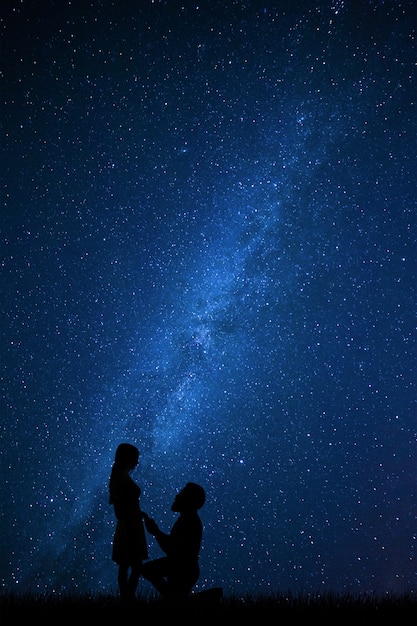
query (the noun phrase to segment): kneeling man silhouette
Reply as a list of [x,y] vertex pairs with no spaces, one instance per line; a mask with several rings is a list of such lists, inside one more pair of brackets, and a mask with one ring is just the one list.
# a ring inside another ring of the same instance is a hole
[[166,556],[149,561],[143,564],[141,573],[165,599],[185,599],[197,582],[200,574],[199,556],[202,540],[203,526],[198,511],[205,503],[206,495],[204,489],[196,483],[188,482],[182,490],[176,495],[171,507],[171,511],[178,512],[179,516],[168,535],[161,531],[155,521],[147,515],[143,514],[146,529],[155,539]]

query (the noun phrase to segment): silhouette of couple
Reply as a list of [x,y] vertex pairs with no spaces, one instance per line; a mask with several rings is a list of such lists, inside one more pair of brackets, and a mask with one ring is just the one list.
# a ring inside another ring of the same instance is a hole
[[[173,600],[187,598],[200,575],[199,560],[203,526],[198,511],[205,503],[205,490],[199,485],[189,481],[176,496],[171,507],[172,511],[180,514],[168,534],[162,532],[155,521],[140,509],[141,488],[131,479],[130,472],[137,466],[139,459],[139,449],[130,443],[122,443],[117,447],[109,481],[109,501],[113,506],[117,522],[112,545],[112,559],[118,566],[118,583],[121,600],[126,601],[134,600],[139,579],[141,575],[153,585],[163,598]],[[165,556],[143,563],[148,557],[148,552],[145,528],[157,541]]]

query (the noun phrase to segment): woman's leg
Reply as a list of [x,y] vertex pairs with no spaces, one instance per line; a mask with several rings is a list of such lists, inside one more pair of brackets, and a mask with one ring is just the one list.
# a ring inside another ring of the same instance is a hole
[[133,599],[135,596],[139,580],[141,573],[141,569],[142,565],[140,563],[132,566],[130,575],[127,581],[127,587],[126,591],[128,596]]
[[128,582],[128,571],[129,567],[124,565],[119,565],[118,574],[118,584],[121,597],[125,597],[127,592]]

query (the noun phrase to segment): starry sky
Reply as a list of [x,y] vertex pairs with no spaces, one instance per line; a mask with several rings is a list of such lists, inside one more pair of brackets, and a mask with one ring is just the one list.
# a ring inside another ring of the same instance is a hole
[[[108,503],[107,484],[116,446],[123,440],[138,445],[142,457],[132,476],[142,489],[141,505],[167,532],[177,516],[169,510],[175,494],[189,479],[203,484],[208,496],[201,513],[204,528],[199,589],[220,585],[229,594],[264,594],[280,592],[405,592],[416,589],[416,284],[416,12],[412,1],[195,0],[6,0],[1,3],[1,345],[1,478],[0,589],[23,592],[104,592],[116,590],[117,567],[110,559],[115,516]],[[162,555],[150,536],[150,558]]]

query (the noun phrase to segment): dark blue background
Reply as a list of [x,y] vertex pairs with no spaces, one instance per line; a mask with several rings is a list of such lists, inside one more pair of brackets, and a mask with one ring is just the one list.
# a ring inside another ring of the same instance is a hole
[[[190,479],[203,484],[208,500],[201,513],[205,528],[199,588],[222,585],[226,592],[262,594],[281,591],[400,592],[416,588],[416,334],[416,171],[415,56],[416,14],[412,2],[342,1],[223,2],[16,0],[1,4],[2,201],[1,218],[1,488],[0,579],[4,591],[100,592],[116,589],[116,567],[110,558],[115,515],[107,502],[107,484],[116,444],[129,440],[141,449],[141,461],[133,476],[142,488],[142,507],[168,531],[175,518],[169,509],[175,493]],[[151,557],[160,554],[150,538]]]

